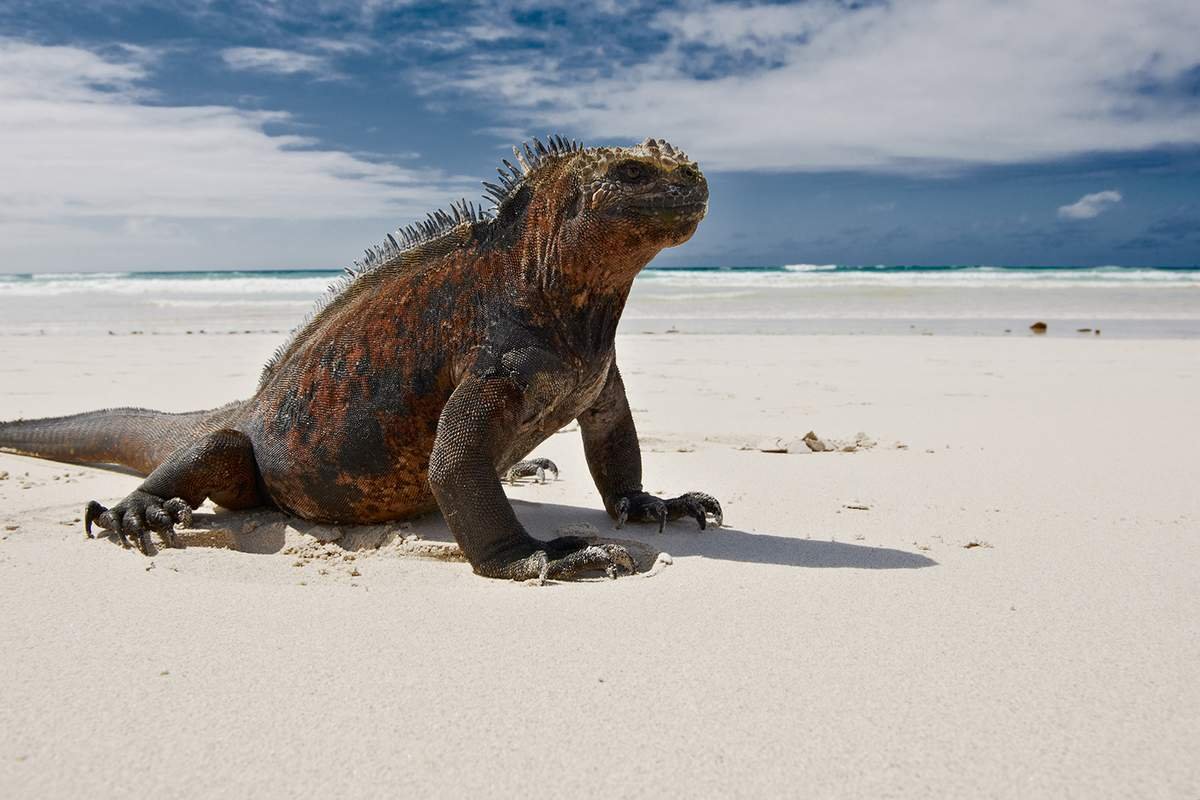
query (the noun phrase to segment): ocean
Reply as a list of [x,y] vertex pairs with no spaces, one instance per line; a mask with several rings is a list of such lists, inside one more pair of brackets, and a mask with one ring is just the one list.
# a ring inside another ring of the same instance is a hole
[[[622,323],[622,333],[773,333],[1023,335],[1034,320],[1047,322],[1050,335],[1079,335],[1079,328],[1101,329],[1107,336],[1200,337],[1200,268],[941,266],[860,266],[795,264],[780,266],[648,268],[637,278]],[[253,270],[229,271],[0,274],[0,335],[36,335],[44,333],[152,334],[288,332],[341,272],[337,270]]]

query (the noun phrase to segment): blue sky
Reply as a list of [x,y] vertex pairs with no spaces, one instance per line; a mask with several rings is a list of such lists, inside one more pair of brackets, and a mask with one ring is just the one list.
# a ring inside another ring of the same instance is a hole
[[525,137],[556,131],[597,145],[666,137],[698,159],[713,188],[710,214],[691,243],[660,255],[659,264],[914,263],[1198,265],[1200,259],[1200,5],[1192,0],[923,0],[919,2],[613,2],[438,4],[377,0],[308,2],[77,2],[0,1],[0,271],[338,267],[390,230],[462,195],[473,199],[509,146]]

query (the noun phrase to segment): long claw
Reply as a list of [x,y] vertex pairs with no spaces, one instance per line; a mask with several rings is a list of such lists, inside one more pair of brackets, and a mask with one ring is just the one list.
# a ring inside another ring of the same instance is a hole
[[181,498],[176,497],[165,501],[156,496],[140,490],[136,490],[111,508],[107,508],[97,501],[91,501],[85,509],[85,534],[94,539],[93,524],[105,530],[124,547],[128,548],[134,545],[146,556],[156,553],[154,533],[159,534],[166,545],[172,547],[180,546],[174,534],[174,524],[191,525],[191,506]]
[[153,545],[148,531],[135,511],[130,508],[125,514],[122,520],[122,528],[134,541],[141,552],[148,556]]
[[518,462],[510,467],[503,477],[511,484],[516,484],[519,478],[532,477],[540,484],[546,483],[546,472],[552,472],[556,480],[559,475],[559,470],[556,464],[548,458],[535,458]]
[[660,534],[664,531],[666,522],[679,519],[686,516],[695,519],[701,531],[708,528],[708,518],[711,514],[717,527],[721,526],[723,522],[722,510],[718,501],[712,496],[702,492],[688,492],[680,496],[665,500],[646,493],[638,491],[629,493],[619,498],[613,507],[617,523],[616,527],[620,529],[629,518],[641,522],[657,522]]
[[132,547],[122,526],[123,519],[119,514],[115,514],[110,510],[102,514],[98,521],[105,528],[116,534],[118,540],[122,547],[127,548]]
[[175,523],[184,528],[190,527],[192,522],[192,510],[188,503],[181,498],[176,497],[169,500],[163,505],[164,510],[170,513],[174,519]]
[[636,570],[636,562],[623,546],[612,544],[587,545],[565,556],[551,561],[545,574],[557,578],[569,578],[580,573],[595,570],[603,570],[608,577],[615,578],[622,574],[633,574]]
[[174,519],[165,509],[160,506],[152,506],[146,510],[145,516],[147,525],[154,531],[161,534],[169,532],[174,524]]
[[173,548],[181,547],[174,533],[175,520],[170,513],[160,506],[151,506],[146,510],[145,517],[147,526],[154,532],[159,534],[166,546]]
[[108,510],[105,506],[101,505],[98,501],[92,500],[88,504],[85,510],[84,524],[86,537],[90,539],[95,537],[92,532],[92,525],[94,521]]
[[689,494],[696,499],[704,509],[707,514],[712,514],[716,526],[721,527],[723,523],[723,510],[719,501],[714,497],[705,493],[699,492],[694,492]]

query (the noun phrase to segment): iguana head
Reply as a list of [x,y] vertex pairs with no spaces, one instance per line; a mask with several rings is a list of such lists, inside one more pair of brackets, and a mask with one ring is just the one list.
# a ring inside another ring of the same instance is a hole
[[613,226],[623,236],[656,245],[658,249],[679,245],[688,240],[707,211],[708,193],[707,183],[697,164],[664,140],[646,139],[642,144],[627,148],[596,148],[582,151],[570,166],[571,180],[578,192],[574,212],[581,227],[598,229],[603,238],[613,238],[603,230]]
[[515,151],[520,167],[505,162],[512,174],[501,173],[505,187],[488,186],[498,198],[498,221],[503,223],[507,214],[522,214],[524,237],[542,253],[556,254],[564,271],[582,271],[603,261],[603,272],[630,278],[661,250],[688,241],[707,211],[708,185],[695,161],[663,139],[647,139],[637,146],[584,148],[555,136],[546,147],[536,140],[533,145]]

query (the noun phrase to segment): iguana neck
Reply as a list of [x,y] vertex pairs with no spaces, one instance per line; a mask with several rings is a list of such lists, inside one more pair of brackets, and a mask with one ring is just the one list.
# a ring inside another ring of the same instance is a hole
[[634,280],[640,268],[637,264],[620,263],[602,257],[597,259],[578,259],[573,263],[550,263],[538,270],[538,289],[565,343],[580,357],[586,360],[611,352],[617,328]]

